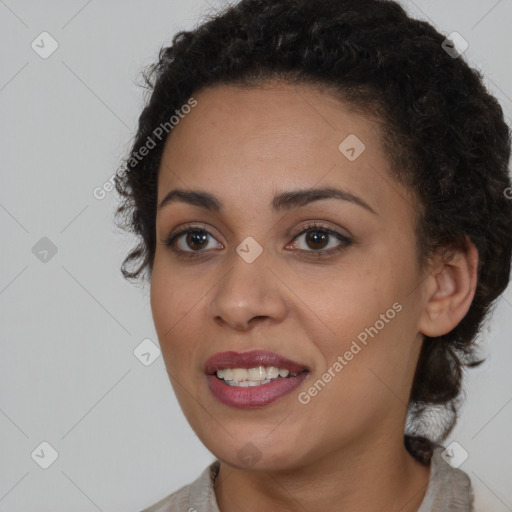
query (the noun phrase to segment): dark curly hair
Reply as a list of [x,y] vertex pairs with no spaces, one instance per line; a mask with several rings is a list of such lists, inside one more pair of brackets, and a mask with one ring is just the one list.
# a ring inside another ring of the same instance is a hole
[[[243,0],[204,20],[195,30],[178,32],[168,47],[161,47],[158,60],[143,72],[148,95],[130,154],[115,177],[116,189],[123,199],[115,214],[121,217],[120,227],[137,235],[140,242],[124,259],[121,270],[125,278],[135,280],[146,270],[150,279],[155,255],[155,228],[158,174],[166,136],[155,142],[154,129],[163,124],[198,91],[214,83],[256,87],[277,78],[292,84],[306,84],[328,91],[360,113],[376,119],[381,127],[382,141],[394,177],[417,197],[417,242],[419,267],[423,269],[431,256],[443,249],[466,248],[468,239],[476,246],[479,256],[477,290],[468,312],[456,327],[444,336],[424,339],[410,396],[409,415],[404,441],[408,451],[424,464],[430,460],[434,443],[444,440],[455,424],[461,399],[463,369],[482,363],[477,357],[476,338],[497,297],[506,289],[509,280],[512,245],[512,207],[505,191],[509,189],[510,131],[498,102],[485,88],[481,73],[469,67],[462,56],[452,56],[441,47],[445,37],[428,23],[409,17],[398,2],[387,0]],[[142,160],[132,157],[149,139],[156,144]],[[425,422],[431,409],[441,409],[445,419],[439,429],[439,413],[431,422]],[[437,421],[438,433],[432,434]]]

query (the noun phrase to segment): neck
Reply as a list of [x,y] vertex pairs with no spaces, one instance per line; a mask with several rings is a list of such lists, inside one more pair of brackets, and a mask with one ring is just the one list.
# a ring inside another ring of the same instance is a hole
[[422,465],[407,452],[401,439],[370,444],[366,441],[359,446],[337,450],[315,460],[284,471],[264,471],[239,469],[222,462],[215,483],[215,493],[220,512],[233,512],[241,510],[245,512],[259,512],[263,509],[290,511],[301,509],[311,512],[330,510],[343,510],[347,512],[366,510],[379,510],[407,512],[416,512],[423,500],[430,476],[430,467]]

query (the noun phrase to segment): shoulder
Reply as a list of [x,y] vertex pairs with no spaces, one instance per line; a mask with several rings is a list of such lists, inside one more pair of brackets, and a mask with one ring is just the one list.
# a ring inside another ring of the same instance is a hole
[[153,505],[141,511],[142,512],[219,512],[216,501],[213,483],[218,472],[220,462],[216,460],[203,470],[199,477],[192,483],[182,487]]
[[473,504],[474,500],[473,491],[470,478],[465,472],[449,464],[442,455],[445,450],[444,446],[436,445],[434,449],[431,461],[431,470],[429,483],[422,503],[417,512],[473,512]]

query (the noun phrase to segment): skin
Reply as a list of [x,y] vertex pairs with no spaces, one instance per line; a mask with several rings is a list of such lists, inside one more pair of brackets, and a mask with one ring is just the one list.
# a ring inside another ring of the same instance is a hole
[[[214,487],[220,512],[272,510],[416,511],[424,496],[431,468],[421,465],[404,449],[403,436],[408,400],[424,334],[435,337],[450,331],[466,314],[475,292],[477,252],[471,243],[467,251],[454,252],[450,261],[435,257],[427,268],[420,272],[414,231],[417,200],[391,176],[381,144],[379,126],[323,91],[304,85],[298,86],[276,81],[260,87],[242,88],[224,85],[209,87],[194,95],[199,104],[174,128],[166,143],[159,174],[158,203],[173,188],[210,192],[223,203],[223,211],[214,212],[182,202],[172,202],[157,212],[156,227],[157,242],[150,293],[153,317],[167,370],[184,415],[202,442],[222,462]],[[246,351],[264,348],[308,366],[312,370],[299,389],[267,406],[254,409],[238,409],[222,404],[210,393],[202,366],[211,355],[224,350]],[[403,307],[307,405],[298,402],[298,394],[309,389],[349,348],[360,332],[371,326],[397,302]],[[269,203],[278,192],[325,186],[344,188],[365,201],[376,213],[348,201],[326,198],[289,211],[273,212]],[[211,233],[200,252],[182,236],[177,247],[190,252],[196,250],[195,259],[180,259],[164,241],[188,221],[198,224]],[[315,246],[304,234],[296,237],[311,220],[345,235],[353,242],[345,246],[333,236]],[[367,147],[355,161],[349,161],[337,148],[349,134],[355,134]],[[264,249],[253,263],[247,263],[235,249],[249,235]],[[259,459],[253,466],[246,466],[237,456],[247,450],[250,440]],[[337,254],[315,259],[313,252],[338,246],[344,246]]]

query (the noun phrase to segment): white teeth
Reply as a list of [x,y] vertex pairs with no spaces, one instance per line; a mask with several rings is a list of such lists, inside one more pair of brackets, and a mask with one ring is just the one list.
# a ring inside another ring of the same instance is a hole
[[239,368],[231,368],[221,369],[216,372],[218,378],[226,380],[226,384],[233,386],[246,387],[266,384],[279,377],[284,378],[297,376],[297,373],[291,373],[286,369],[282,369],[271,366],[267,367],[261,366],[257,366],[249,369]]
[[265,379],[266,371],[265,372],[265,367],[261,366],[259,366],[255,368],[251,368],[247,370],[248,378],[248,380],[255,381],[261,381]]
[[271,382],[271,380],[255,381],[248,380],[244,381],[225,381],[226,383],[227,384],[233,387],[246,387],[257,386]]
[[266,368],[266,376],[268,379],[277,378],[279,375],[279,369],[271,366]]
[[239,381],[244,380],[248,380],[248,373],[246,369],[238,368],[234,368],[230,370],[232,371],[232,376],[230,380]]

